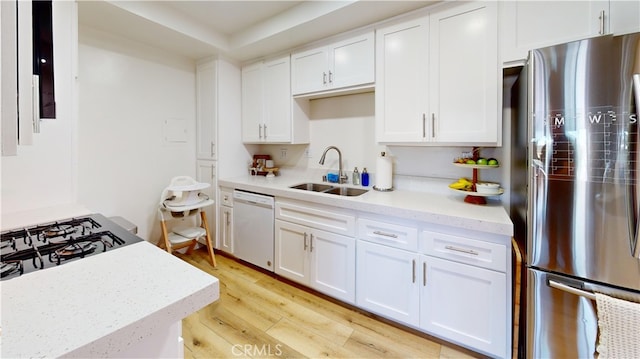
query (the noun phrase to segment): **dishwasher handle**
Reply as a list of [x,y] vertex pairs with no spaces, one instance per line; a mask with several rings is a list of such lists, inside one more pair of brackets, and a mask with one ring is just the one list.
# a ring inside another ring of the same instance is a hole
[[274,197],[266,195],[249,192],[234,190],[233,195],[234,203],[245,203],[250,205],[254,205],[269,208],[274,208]]

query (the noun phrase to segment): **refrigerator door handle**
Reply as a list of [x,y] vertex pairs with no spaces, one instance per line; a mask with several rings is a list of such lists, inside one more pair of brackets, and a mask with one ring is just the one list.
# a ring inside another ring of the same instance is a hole
[[[640,121],[640,74],[633,74],[633,87],[635,98],[636,108],[635,121]],[[640,259],[640,240],[638,234],[640,230],[640,221],[636,220],[633,236],[634,242],[631,249],[631,253],[634,258]],[[640,197],[638,193],[634,193],[636,202]],[[636,213],[640,213],[640,209],[636,208]],[[634,215],[632,214],[628,217],[633,219]],[[639,177],[636,172],[636,176],[635,180]],[[636,188],[636,192],[639,190]],[[635,185],[638,186],[638,184]]]
[[548,285],[553,288],[561,290],[568,293],[576,295],[585,297],[591,300],[595,300],[596,298],[595,294],[593,292],[581,290],[568,285],[557,282],[552,280],[548,280]]

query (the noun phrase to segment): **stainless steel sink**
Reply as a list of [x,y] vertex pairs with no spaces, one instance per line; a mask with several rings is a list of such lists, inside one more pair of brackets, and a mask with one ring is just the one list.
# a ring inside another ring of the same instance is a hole
[[335,187],[329,190],[323,192],[325,193],[334,194],[335,194],[343,196],[358,196],[363,194],[367,192],[368,190],[356,188],[342,187]]
[[334,188],[333,186],[324,184],[310,183],[303,183],[298,185],[292,186],[289,188],[304,190],[308,191],[323,192],[331,189]]
[[292,186],[289,188],[324,193],[335,195],[348,196],[359,196],[369,191],[364,189],[345,187],[337,187],[325,184],[311,183],[304,183]]

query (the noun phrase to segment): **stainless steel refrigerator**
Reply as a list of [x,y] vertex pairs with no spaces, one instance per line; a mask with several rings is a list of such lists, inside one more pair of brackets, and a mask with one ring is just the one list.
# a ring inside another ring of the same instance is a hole
[[638,126],[640,102],[640,33],[622,36],[604,36],[531,51],[524,71],[527,103],[528,133],[528,192],[526,261],[527,269],[526,358],[591,358],[595,356],[598,331],[595,291],[640,303],[640,155]]

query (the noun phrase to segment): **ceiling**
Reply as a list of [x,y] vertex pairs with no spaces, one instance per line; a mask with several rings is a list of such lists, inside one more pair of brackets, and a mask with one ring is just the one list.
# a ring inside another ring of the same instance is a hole
[[108,1],[82,0],[78,2],[79,24],[87,26],[135,40],[194,59],[220,55],[241,61],[248,60],[283,51],[330,36],[354,29],[432,4],[438,1],[383,1],[373,0],[329,1],[322,0],[308,1],[148,1]]

